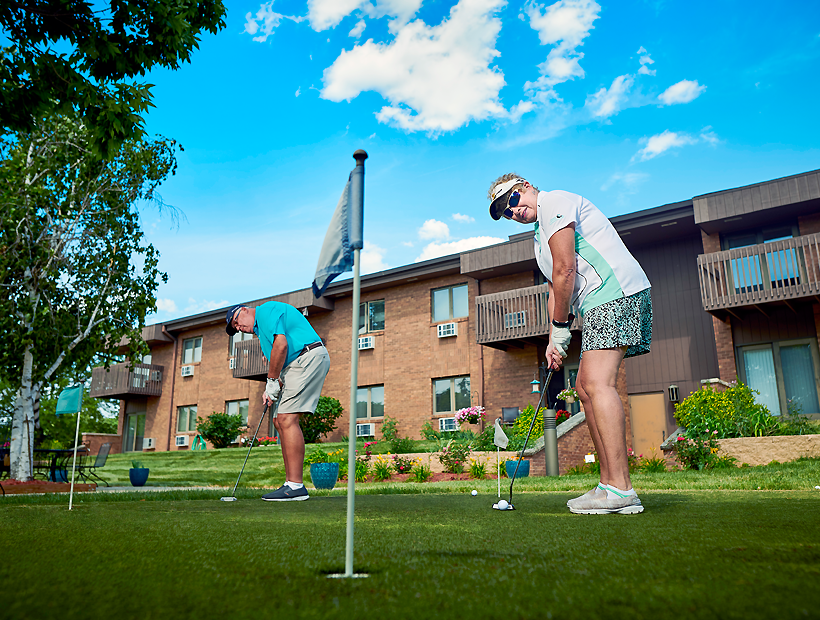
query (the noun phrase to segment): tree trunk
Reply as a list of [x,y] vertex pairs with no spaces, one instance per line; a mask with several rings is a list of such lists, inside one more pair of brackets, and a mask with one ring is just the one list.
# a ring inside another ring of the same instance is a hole
[[12,422],[12,431],[10,457],[10,478],[21,481],[30,481],[33,476],[34,408],[34,389],[31,383],[33,360],[30,344],[25,349],[21,386],[18,390],[15,409]]

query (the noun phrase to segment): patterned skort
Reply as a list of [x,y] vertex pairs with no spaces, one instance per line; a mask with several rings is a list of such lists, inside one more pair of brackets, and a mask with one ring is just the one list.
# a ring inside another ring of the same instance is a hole
[[651,343],[653,315],[650,289],[646,289],[641,292],[600,305],[586,312],[583,318],[582,351],[608,349],[626,346],[625,358],[641,355],[649,352]]

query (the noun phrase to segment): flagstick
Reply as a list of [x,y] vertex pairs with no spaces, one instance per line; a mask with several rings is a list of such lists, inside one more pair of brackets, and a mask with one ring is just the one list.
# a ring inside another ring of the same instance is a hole
[[500,449],[497,445],[497,470],[498,492],[498,497],[500,500]]
[[70,495],[69,510],[72,510],[73,500],[73,494],[76,466],[77,446],[79,434],[80,422],[80,413],[78,410],[77,415],[77,424],[75,433],[74,452],[73,456],[72,473],[70,491]]
[[350,391],[348,477],[346,550],[345,569],[344,577],[353,577],[354,523],[356,448],[356,414],[358,370],[358,326],[360,295],[360,249],[354,249],[354,277],[352,307],[352,316],[351,383]]

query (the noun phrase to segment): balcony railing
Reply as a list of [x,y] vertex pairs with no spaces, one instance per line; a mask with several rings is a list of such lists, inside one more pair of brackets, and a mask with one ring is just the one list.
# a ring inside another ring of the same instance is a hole
[[267,376],[268,366],[268,360],[263,356],[259,339],[254,337],[252,340],[241,341],[235,344],[235,352],[233,372],[233,378],[256,379],[260,379],[264,380]]
[[150,364],[135,364],[123,363],[113,365],[107,370],[103,367],[93,368],[92,373],[92,379],[89,393],[92,398],[121,398],[129,396],[160,396],[162,387],[163,366]]
[[703,308],[707,311],[712,311],[808,297],[820,294],[820,233],[808,235],[698,256],[698,268]]

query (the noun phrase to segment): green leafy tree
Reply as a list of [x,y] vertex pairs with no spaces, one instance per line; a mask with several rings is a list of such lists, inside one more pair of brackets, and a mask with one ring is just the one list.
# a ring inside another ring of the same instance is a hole
[[[49,448],[65,449],[73,446],[76,433],[76,415],[56,415],[56,408],[58,397],[63,388],[68,386],[68,382],[63,381],[58,385],[52,386],[48,393],[43,395],[40,400],[39,417],[40,429],[34,442],[42,447]],[[82,405],[80,413],[80,433],[110,433],[114,435],[117,431],[118,421],[116,417],[106,417],[106,402],[90,397],[87,390],[84,390]]]
[[78,114],[90,136],[89,148],[97,155],[113,157],[123,142],[143,136],[143,114],[151,104],[151,85],[135,80],[157,66],[174,70],[190,60],[192,51],[198,48],[201,32],[215,33],[224,26],[225,8],[221,0],[155,0],[95,2],[84,0],[20,0],[0,3],[0,35],[4,40],[0,53],[0,132],[33,132],[44,116]]
[[106,364],[115,358],[120,340],[128,337],[131,359],[136,359],[144,346],[139,336],[147,312],[155,310],[155,294],[159,281],[168,277],[158,270],[158,252],[142,238],[139,207],[150,202],[163,206],[155,190],[176,169],[175,142],[163,139],[127,141],[111,160],[100,160],[90,155],[90,133],[77,118],[55,117],[43,120],[36,132],[17,135],[13,140],[0,138],[0,332],[4,344],[0,349],[0,378],[14,389],[16,398],[12,421],[11,444],[11,476],[18,480],[30,480],[34,431],[34,403],[47,385],[58,382],[60,373],[76,374],[98,360]]
[[239,434],[247,428],[243,422],[241,414],[230,415],[230,414],[214,412],[205,420],[201,418],[197,418],[197,430],[201,436],[212,444],[216,448],[227,448]]
[[320,435],[325,436],[331,432],[336,428],[336,421],[342,414],[344,410],[339,400],[331,397],[320,396],[315,413],[308,415],[301,416],[300,423],[304,437],[306,443],[316,443],[319,439]]

